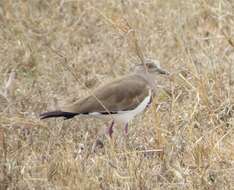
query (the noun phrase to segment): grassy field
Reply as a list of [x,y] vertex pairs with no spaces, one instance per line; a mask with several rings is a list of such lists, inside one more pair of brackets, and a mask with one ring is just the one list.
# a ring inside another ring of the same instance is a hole
[[[234,0],[128,0],[124,1],[90,0],[50,0],[17,1],[1,0],[0,5],[0,133],[0,189],[18,190],[37,189],[73,190],[78,189],[195,189],[234,189],[234,43]],[[149,109],[130,123],[128,136],[124,136],[122,126],[117,126],[112,140],[101,133],[110,122],[98,119],[77,117],[71,120],[54,119],[43,121],[39,120],[39,114],[44,111],[56,109],[69,102],[77,100],[84,96],[101,84],[128,73],[130,68],[139,60],[140,51],[144,56],[160,60],[162,67],[171,72],[170,78],[158,78],[158,82],[166,91],[160,88]],[[99,146],[93,146],[99,141]]]

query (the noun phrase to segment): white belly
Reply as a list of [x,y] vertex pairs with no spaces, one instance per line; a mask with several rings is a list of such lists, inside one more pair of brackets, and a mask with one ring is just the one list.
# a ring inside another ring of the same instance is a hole
[[144,110],[150,102],[151,96],[151,92],[149,89],[149,94],[135,109],[127,111],[118,111],[118,113],[109,115],[103,115],[97,112],[89,113],[89,115],[102,118],[105,117],[109,117],[113,119],[118,122],[126,124],[127,123],[132,120],[135,116],[144,111]]
[[116,120],[117,122],[121,122],[126,124],[127,123],[132,120],[135,116],[144,111],[144,110],[150,102],[151,96],[151,91],[148,96],[138,105],[135,109],[127,111],[120,111],[116,114],[114,114],[112,115],[115,121]]

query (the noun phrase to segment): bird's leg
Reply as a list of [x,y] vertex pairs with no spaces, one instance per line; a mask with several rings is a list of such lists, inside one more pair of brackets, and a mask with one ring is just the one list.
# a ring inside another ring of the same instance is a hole
[[152,96],[151,96],[149,101],[146,107],[147,107],[148,109],[151,104],[153,100],[152,101]]
[[110,126],[107,131],[108,134],[111,139],[112,137],[114,124],[114,121],[113,120]]
[[128,123],[126,123],[124,129],[125,135],[128,135]]

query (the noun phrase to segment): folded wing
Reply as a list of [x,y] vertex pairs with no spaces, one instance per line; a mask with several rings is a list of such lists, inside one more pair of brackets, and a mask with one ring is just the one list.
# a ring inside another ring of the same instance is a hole
[[104,114],[113,113],[120,111],[132,110],[132,109],[136,108],[139,103],[143,101],[145,97],[149,95],[149,88],[146,81],[142,78],[137,75],[133,75],[126,78],[119,79],[101,87],[94,91],[94,95],[95,96],[91,95],[77,102],[72,105],[67,107],[64,111],[79,114],[88,114],[96,112]]

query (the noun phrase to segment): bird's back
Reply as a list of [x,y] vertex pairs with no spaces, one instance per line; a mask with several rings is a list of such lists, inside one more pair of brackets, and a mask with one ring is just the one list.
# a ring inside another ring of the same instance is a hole
[[146,96],[148,96],[149,91],[149,87],[147,81],[138,74],[134,74],[115,80],[112,82],[102,86],[94,90],[93,94],[88,96],[69,106],[64,109],[65,111],[73,113],[86,114],[97,112],[104,114],[113,113],[119,111],[131,110],[137,107],[138,104],[143,101]]

